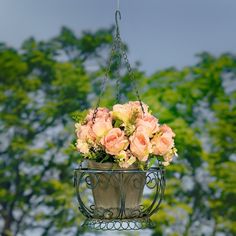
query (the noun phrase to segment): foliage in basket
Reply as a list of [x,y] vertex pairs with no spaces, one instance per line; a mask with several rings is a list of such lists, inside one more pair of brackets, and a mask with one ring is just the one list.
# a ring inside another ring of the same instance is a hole
[[134,163],[138,164],[142,169],[149,160],[149,167],[155,160],[159,160],[164,166],[170,165],[169,164],[177,154],[177,151],[174,145],[174,140],[175,134],[170,127],[165,124],[164,125],[160,125],[157,118],[152,115],[147,105],[138,101],[131,101],[124,104],[116,104],[110,112],[109,109],[100,107],[96,110],[89,110],[83,119],[80,117],[76,119],[75,130],[77,138],[76,145],[76,149],[82,154],[84,158],[96,161],[97,162],[108,162],[117,163],[122,168],[127,168]]

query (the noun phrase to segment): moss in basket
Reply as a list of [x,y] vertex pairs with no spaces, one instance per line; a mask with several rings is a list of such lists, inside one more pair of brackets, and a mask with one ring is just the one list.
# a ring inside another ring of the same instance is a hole
[[114,162],[114,157],[111,155],[106,153],[105,150],[92,148],[90,151],[91,152],[87,155],[86,159],[93,160],[97,162],[103,163],[108,162]]

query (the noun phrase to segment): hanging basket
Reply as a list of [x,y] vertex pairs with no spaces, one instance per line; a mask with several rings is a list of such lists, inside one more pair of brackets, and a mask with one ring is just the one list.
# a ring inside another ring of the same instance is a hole
[[76,189],[77,197],[79,205],[79,209],[86,218],[83,227],[99,230],[134,230],[153,227],[155,225],[150,221],[150,216],[157,212],[161,203],[164,194],[165,184],[164,169],[161,167],[153,168],[143,171],[133,166],[127,169],[115,169],[114,164],[112,163],[106,163],[102,164],[94,162],[89,162],[88,168],[80,168],[75,170],[74,175],[74,184]]
[[[171,128],[166,125],[160,125],[155,117],[149,112],[148,107],[141,100],[131,67],[128,60],[125,48],[120,37],[118,21],[121,17],[120,11],[116,11],[115,15],[116,25],[116,33],[113,43],[112,49],[105,76],[103,80],[95,109],[90,111],[84,120],[75,124],[77,137],[76,148],[84,157],[84,159],[95,160],[98,162],[88,161],[88,168],[79,168],[74,171],[74,183],[76,190],[79,205],[79,209],[86,218],[83,227],[100,230],[134,230],[153,227],[154,225],[149,218],[159,209],[164,193],[165,186],[164,167],[168,165],[176,154],[176,150],[174,146],[174,133]],[[124,104],[120,104],[120,79],[118,75],[116,83],[117,87],[116,92],[117,103],[111,111],[106,108],[99,107],[101,98],[103,97],[110,71],[114,54],[119,55],[118,58],[123,60],[128,72],[132,87],[138,100]],[[145,168],[147,163],[152,156],[154,161],[158,161],[158,166],[155,168]]]

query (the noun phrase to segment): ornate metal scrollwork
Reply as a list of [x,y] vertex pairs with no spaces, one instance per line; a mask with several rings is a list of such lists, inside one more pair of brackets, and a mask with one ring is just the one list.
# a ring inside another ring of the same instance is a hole
[[100,170],[84,168],[76,169],[74,173],[74,184],[76,189],[77,197],[79,205],[79,209],[83,215],[87,218],[82,226],[94,230],[133,230],[153,227],[154,226],[150,219],[150,216],[157,212],[159,208],[164,195],[165,183],[164,170],[162,167],[158,167],[143,171],[131,169],[123,170]]

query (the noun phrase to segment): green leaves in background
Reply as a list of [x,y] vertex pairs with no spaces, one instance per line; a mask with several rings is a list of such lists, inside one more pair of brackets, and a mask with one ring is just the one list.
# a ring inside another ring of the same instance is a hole
[[[26,40],[19,51],[0,44],[0,130],[1,135],[0,168],[0,222],[3,226],[1,230],[1,235],[24,235],[28,232],[39,232],[43,235],[80,235],[84,232],[78,226],[81,222],[81,215],[77,210],[72,178],[73,171],[81,157],[69,147],[74,139],[74,122],[71,117],[77,121],[83,118],[83,112],[95,103],[103,77],[105,64],[103,58],[112,41],[111,34],[114,28],[92,32],[83,32],[79,38],[70,29],[63,27],[59,35],[48,41],[37,41],[33,38]],[[236,101],[235,83],[236,73],[236,57],[230,53],[215,57],[207,53],[198,54],[198,64],[178,70],[174,68],[158,71],[149,77],[135,69],[134,74],[144,102],[149,105],[155,116],[159,117],[161,123],[166,123],[172,127],[176,134],[176,144],[179,155],[174,164],[170,165],[166,171],[167,184],[165,198],[160,210],[152,219],[157,222],[157,228],[153,230],[153,235],[190,235],[216,235],[220,233],[227,235],[236,235],[236,209],[235,204],[236,194],[235,189],[236,157]],[[126,72],[122,75],[121,92],[123,100],[136,99],[131,90],[131,81]],[[114,80],[115,76],[111,74],[111,85],[102,98],[102,106],[112,106],[115,97]],[[91,71],[87,62],[96,63],[100,67],[95,71]]]

